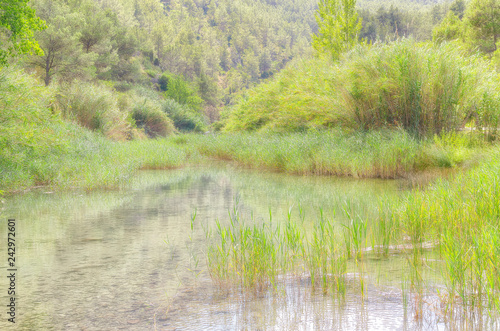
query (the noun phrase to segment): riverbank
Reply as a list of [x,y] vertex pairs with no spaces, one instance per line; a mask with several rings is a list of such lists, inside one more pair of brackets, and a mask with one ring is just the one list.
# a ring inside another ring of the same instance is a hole
[[127,180],[139,169],[172,169],[213,159],[230,161],[242,166],[299,175],[328,175],[361,178],[406,178],[416,173],[428,171],[438,168],[470,167],[477,163],[492,147],[470,132],[450,134],[431,140],[416,140],[403,131],[379,131],[347,133],[339,130],[283,134],[264,134],[250,133],[211,135],[178,135],[162,139],[113,142],[75,125],[55,121],[45,128],[50,134],[45,133],[45,145],[32,145],[24,143],[10,144],[1,153],[2,172],[0,178],[0,189],[7,193],[15,193],[37,186],[45,186],[55,189],[83,188],[88,190],[98,188],[113,188]]

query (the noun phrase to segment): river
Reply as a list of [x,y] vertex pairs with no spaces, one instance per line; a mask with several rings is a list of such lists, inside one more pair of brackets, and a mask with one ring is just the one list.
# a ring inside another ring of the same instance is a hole
[[[285,281],[280,291],[248,292],[214,286],[206,267],[206,233],[214,224],[215,220],[227,221],[229,212],[237,204],[243,214],[251,214],[257,220],[265,220],[271,211],[276,222],[285,222],[288,211],[297,214],[300,208],[307,218],[317,218],[321,207],[326,214],[349,203],[361,217],[368,220],[376,217],[379,200],[396,198],[405,193],[401,181],[340,179],[328,177],[294,176],[236,168],[229,164],[215,164],[209,167],[194,167],[169,171],[142,171],[128,184],[117,190],[51,192],[43,187],[24,194],[4,198],[0,237],[7,237],[6,218],[16,218],[16,327],[7,321],[7,263],[1,263],[0,299],[1,307],[0,330],[33,330],[292,330],[373,330],[425,328],[428,320],[434,330],[446,328],[430,309],[424,319],[415,319],[415,309],[411,309],[411,296],[405,297],[402,276],[405,258],[397,255],[390,259],[374,259],[366,267],[362,276],[351,271],[347,277],[365,277],[367,281],[363,297],[358,290],[347,291],[343,299],[311,289],[307,276],[289,283]],[[0,256],[7,262],[7,245],[1,239]]]

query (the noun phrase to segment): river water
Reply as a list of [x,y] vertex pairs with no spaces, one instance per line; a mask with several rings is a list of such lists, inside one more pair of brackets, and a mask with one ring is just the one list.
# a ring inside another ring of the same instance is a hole
[[[300,206],[307,218],[316,218],[321,207],[327,212],[348,204],[367,220],[376,216],[378,200],[383,197],[391,199],[404,194],[402,183],[397,181],[340,179],[325,177],[293,176],[234,168],[230,165],[216,165],[205,168],[191,168],[169,171],[145,171],[138,174],[131,183],[117,190],[85,192],[81,191],[51,192],[44,188],[5,199],[1,213],[0,280],[0,330],[308,330],[381,330],[446,329],[433,310],[431,297],[424,301],[429,305],[425,318],[416,318],[411,295],[405,296],[401,286],[404,258],[396,256],[388,260],[373,260],[363,275],[352,272],[348,276],[354,278],[365,277],[367,285],[361,298],[359,290],[348,290],[343,299],[311,289],[307,276],[291,281],[284,280],[280,290],[248,293],[232,289],[215,287],[206,268],[206,230],[214,226],[216,220],[228,220],[228,212],[237,204],[243,213],[252,214],[255,220],[268,218],[270,209],[276,221],[285,221],[287,212],[296,213]],[[16,326],[7,321],[7,246],[3,238],[7,236],[6,218],[16,218]]]

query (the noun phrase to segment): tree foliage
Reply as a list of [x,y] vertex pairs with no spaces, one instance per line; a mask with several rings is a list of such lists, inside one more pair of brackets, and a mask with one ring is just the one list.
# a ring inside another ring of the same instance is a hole
[[45,22],[36,16],[35,10],[28,5],[28,0],[0,0],[0,65],[6,65],[8,57],[16,54],[42,54],[42,51],[38,45],[34,37],[34,32],[42,30],[46,27]]
[[356,0],[320,0],[316,18],[318,26],[318,33],[313,36],[313,45],[316,50],[320,52],[328,52],[334,59],[338,58],[341,53],[353,47],[357,40],[358,33],[361,29],[361,21],[355,8],[356,4]]
[[500,0],[472,0],[469,4],[466,11],[465,16],[468,26],[468,30],[472,43],[480,47],[483,52],[490,53],[496,51],[497,47],[497,42],[500,36]]
[[463,37],[463,31],[464,27],[462,22],[459,18],[454,12],[450,10],[447,14],[445,18],[433,31],[433,40],[437,42],[448,41],[459,39]]

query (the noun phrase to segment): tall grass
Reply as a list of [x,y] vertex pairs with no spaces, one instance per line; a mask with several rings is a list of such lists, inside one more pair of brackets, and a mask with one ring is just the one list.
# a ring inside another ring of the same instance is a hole
[[310,276],[311,286],[318,286],[326,292],[332,289],[341,294],[345,291],[345,276],[347,268],[347,256],[335,231],[333,221],[321,218],[316,221],[311,229],[303,222],[292,220],[289,213],[287,223],[273,223],[271,214],[269,222],[258,224],[253,219],[247,220],[236,213],[230,215],[229,224],[224,225],[218,220],[214,232],[206,232],[210,241],[207,253],[209,270],[213,280],[221,286],[234,285],[240,285],[248,289],[261,290],[270,286],[276,288],[283,279],[291,279],[303,277],[304,272]]
[[[359,271],[363,272],[367,254],[375,254],[383,258],[390,258],[391,254],[400,254],[408,261],[401,282],[404,305],[408,304],[409,294],[415,299],[414,305],[416,317],[422,317],[426,292],[435,290],[426,273],[440,273],[444,287],[439,289],[441,313],[450,321],[465,319],[473,324],[478,317],[487,314],[497,314],[500,309],[500,277],[500,182],[497,177],[500,172],[500,150],[495,148],[482,164],[448,179],[441,179],[425,189],[409,192],[402,201],[380,202],[380,216],[373,220],[366,220],[359,217],[347,202],[343,208],[343,221],[337,216],[329,220],[320,209],[318,220],[310,223],[300,208],[298,221],[288,213],[286,221],[277,223],[270,217],[268,222],[256,224],[255,219],[245,220],[238,215],[227,226],[217,223],[218,229],[210,240],[208,266],[215,281],[222,285],[236,283],[248,288],[276,287],[281,279],[293,279],[305,271],[310,277],[311,285],[327,291],[334,288],[338,294],[345,290],[347,265],[355,264]],[[427,260],[429,250],[438,255],[437,260]],[[364,287],[364,279],[359,277],[361,292]]]
[[[107,139],[102,135],[127,134],[118,127],[129,125],[120,111],[115,97],[108,89],[100,90],[95,86],[79,85],[68,89],[65,97],[59,96],[59,102],[54,102],[56,91],[43,87],[31,77],[14,68],[0,70],[0,191],[15,192],[37,186],[65,187],[69,188],[76,187],[90,189],[101,187],[115,187],[127,179],[139,169],[144,168],[150,169],[178,167],[187,163],[188,157],[196,157],[196,151],[180,147],[171,141],[163,140],[138,141],[118,143]],[[81,123],[104,134],[99,134],[90,131],[78,125],[63,121],[58,113],[58,109],[68,116],[73,116]],[[89,89],[81,91],[82,86]]]
[[427,141],[419,141],[402,130],[373,131],[348,133],[339,129],[333,130],[301,133],[271,134],[247,133],[197,136],[189,135],[183,138],[184,144],[197,149],[202,155],[223,160],[231,160],[252,168],[264,168],[292,174],[302,174],[348,176],[359,178],[394,178],[405,177],[411,172],[434,167],[451,167],[471,159],[479,151],[482,144],[476,142],[477,138],[470,136],[476,133],[453,134]]
[[119,108],[118,101],[116,94],[113,90],[102,84],[98,85],[84,82],[76,82],[67,86],[62,86],[57,94],[57,105],[65,119],[77,123],[82,126],[91,130],[99,132],[115,140],[124,140],[127,138],[132,126],[128,118],[128,114]]
[[469,310],[478,308],[500,310],[498,295],[500,288],[498,278],[500,267],[499,243],[500,187],[498,176],[500,172],[500,151],[495,150],[483,164],[465,173],[460,174],[451,180],[441,180],[425,191],[420,191],[410,194],[402,206],[383,218],[387,221],[397,223],[399,236],[409,235],[416,255],[424,242],[434,242],[439,245],[441,254],[444,260],[443,273],[447,286],[448,305],[459,304]]
[[357,130],[388,128],[402,128],[412,135],[420,138],[460,129],[469,123],[484,131],[487,136],[495,135],[498,124],[500,104],[500,90],[497,83],[499,75],[488,69],[488,64],[477,56],[468,56],[454,44],[435,45],[405,40],[385,45],[360,46],[348,53],[337,63],[316,59],[296,63],[280,73],[277,78],[250,91],[248,97],[227,116],[224,131],[297,131],[336,126]]

